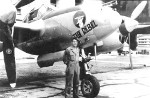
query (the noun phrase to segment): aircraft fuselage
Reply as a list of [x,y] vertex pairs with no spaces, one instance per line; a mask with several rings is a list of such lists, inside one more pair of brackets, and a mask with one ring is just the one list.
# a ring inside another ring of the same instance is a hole
[[[71,8],[57,11],[49,12],[38,22],[39,20],[29,23],[25,24],[29,26],[25,28],[23,28],[15,26],[14,35],[14,40],[16,47],[17,47],[24,51],[28,53],[37,55],[51,53],[63,50],[70,46],[71,45],[71,41],[73,37],[78,38],[80,41],[81,46],[84,48],[91,46],[97,42],[103,39],[112,33],[120,26],[121,22],[121,18],[119,14],[111,9],[112,8],[102,7],[96,9],[92,8],[90,9],[92,10],[86,10],[79,7],[75,7]],[[39,25],[40,29],[37,29]]]

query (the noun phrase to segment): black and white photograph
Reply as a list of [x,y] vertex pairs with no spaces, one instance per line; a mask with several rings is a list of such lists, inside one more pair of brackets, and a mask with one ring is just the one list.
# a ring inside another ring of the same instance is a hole
[[150,0],[0,0],[0,98],[150,98]]

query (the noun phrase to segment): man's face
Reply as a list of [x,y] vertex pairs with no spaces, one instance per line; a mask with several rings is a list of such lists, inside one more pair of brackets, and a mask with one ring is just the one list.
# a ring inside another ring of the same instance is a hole
[[73,39],[73,43],[72,41],[73,47],[77,47],[78,43],[79,42],[75,39]]

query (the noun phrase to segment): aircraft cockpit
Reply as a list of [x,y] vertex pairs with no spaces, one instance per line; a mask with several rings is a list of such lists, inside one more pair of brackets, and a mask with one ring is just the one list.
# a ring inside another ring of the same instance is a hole
[[23,22],[28,23],[41,19],[43,16],[44,14],[45,16],[46,12],[53,11],[53,9],[48,7],[43,4],[44,5],[42,5],[38,8],[33,8],[28,14],[23,21]]
[[108,2],[104,2],[103,5],[104,6],[110,7],[115,10],[116,10],[118,2],[116,1],[118,0],[112,0]]

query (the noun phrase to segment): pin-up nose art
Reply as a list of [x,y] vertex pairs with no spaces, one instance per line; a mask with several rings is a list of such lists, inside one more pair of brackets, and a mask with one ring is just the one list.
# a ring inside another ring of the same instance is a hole
[[73,18],[74,25],[78,28],[79,28],[83,27],[86,21],[86,16],[84,12],[83,11],[79,11],[77,12],[76,12]]

